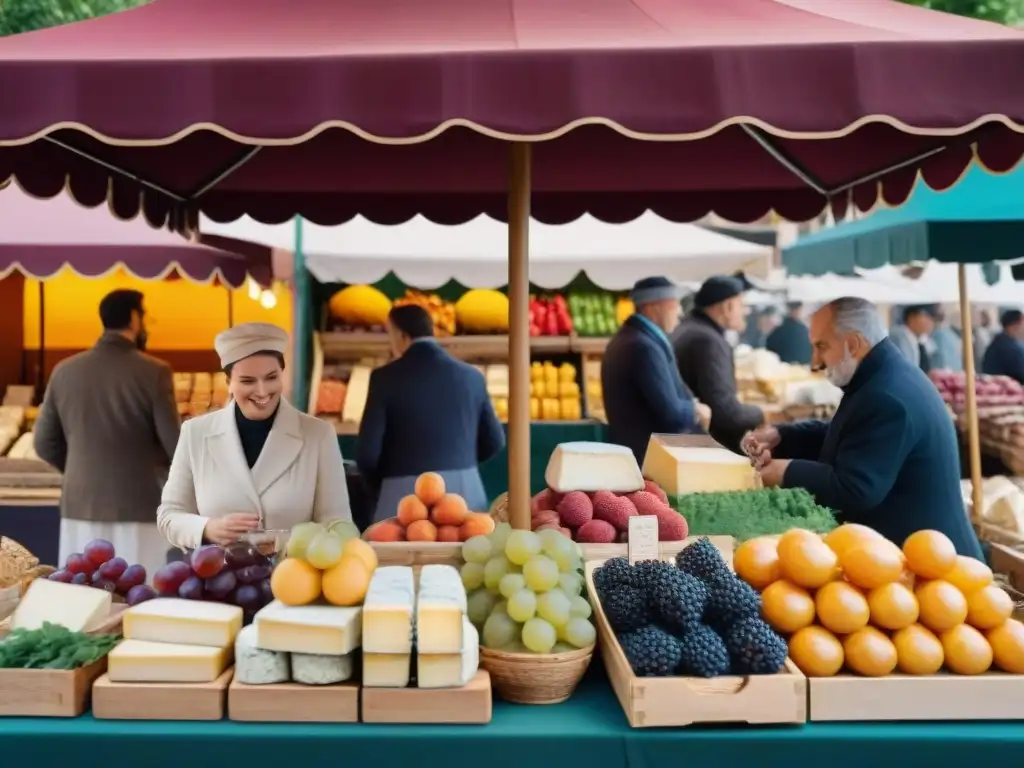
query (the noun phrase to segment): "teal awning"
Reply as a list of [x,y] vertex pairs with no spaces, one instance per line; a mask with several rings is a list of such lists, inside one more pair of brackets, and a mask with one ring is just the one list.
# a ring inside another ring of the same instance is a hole
[[883,209],[857,221],[844,223],[801,238],[783,252],[783,264],[791,275],[853,274],[856,269],[876,269],[888,264],[899,265],[930,260],[951,263],[984,263],[1015,260],[1024,257],[1024,168],[1002,175],[991,174],[974,165],[961,181],[947,191],[936,192],[919,179],[915,191],[905,205],[895,209]]

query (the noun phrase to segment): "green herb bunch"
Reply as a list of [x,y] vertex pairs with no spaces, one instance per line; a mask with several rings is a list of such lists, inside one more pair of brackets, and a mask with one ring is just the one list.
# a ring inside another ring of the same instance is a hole
[[90,665],[105,656],[121,639],[120,635],[92,635],[71,631],[64,627],[45,622],[40,629],[16,629],[0,642],[0,668],[11,669],[38,669],[71,670]]
[[837,523],[831,510],[816,504],[812,495],[803,489],[784,489],[772,488],[749,491],[704,493],[673,496],[669,498],[669,504],[687,520],[690,536],[729,535],[740,541],[765,535],[777,535],[793,528],[803,528],[823,534],[836,527]]

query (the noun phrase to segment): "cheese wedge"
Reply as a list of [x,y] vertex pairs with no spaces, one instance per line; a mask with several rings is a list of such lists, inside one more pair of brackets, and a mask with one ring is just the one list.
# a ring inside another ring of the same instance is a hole
[[400,654],[412,653],[415,609],[415,589],[413,571],[409,566],[387,566],[377,568],[372,577],[363,606],[363,653]]
[[419,654],[458,654],[463,646],[463,632],[467,603],[466,592],[459,573],[452,565],[425,565],[421,570],[416,605],[416,647]]
[[467,617],[463,616],[463,644],[460,652],[453,654],[419,654],[417,658],[417,686],[424,689],[437,688],[452,688],[466,686],[477,673],[479,666],[479,639],[478,632]]
[[157,598],[129,608],[123,613],[123,634],[126,639],[215,647],[220,648],[231,646],[242,627],[243,611],[240,607],[219,603],[171,598]]
[[11,628],[31,630],[40,628],[45,622],[59,625],[75,632],[83,632],[103,621],[110,613],[112,602],[111,592],[86,586],[69,584],[41,579],[34,579],[15,609],[11,619]]
[[339,656],[347,654],[359,647],[361,638],[361,608],[317,605],[301,606],[288,606],[278,601],[274,601],[259,611],[253,619],[256,630],[256,646],[262,649],[281,652]]
[[575,491],[593,492],[603,490],[619,493],[633,492],[644,488],[644,478],[631,450],[623,446],[592,442],[571,442],[557,445],[551,455],[545,474],[545,479],[548,487],[560,493]]
[[363,652],[362,686],[373,688],[403,688],[409,686],[410,678],[411,654],[372,654]]
[[138,640],[123,640],[108,655],[108,677],[113,682],[154,683],[203,683],[215,681],[231,663],[231,653],[229,648],[161,643]]
[[643,475],[656,483],[670,496],[692,493],[751,490],[756,488],[756,473],[749,459],[719,447],[697,447],[675,444],[672,435],[652,435],[644,461]]

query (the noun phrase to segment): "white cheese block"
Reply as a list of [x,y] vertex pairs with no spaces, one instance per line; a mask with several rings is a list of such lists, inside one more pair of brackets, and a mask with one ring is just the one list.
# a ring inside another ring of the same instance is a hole
[[39,629],[45,622],[59,625],[75,632],[85,631],[106,619],[110,613],[112,601],[111,592],[86,586],[69,584],[35,578],[15,609],[11,619],[11,629]]
[[403,688],[409,686],[410,678],[411,654],[380,654],[363,652],[362,683],[363,688]]
[[669,495],[677,495],[693,493],[752,490],[756,488],[757,474],[749,459],[719,447],[696,447],[674,444],[673,435],[652,435],[644,460],[643,476],[655,482]]
[[342,417],[343,421],[357,423],[361,421],[365,408],[368,396],[370,376],[372,371],[370,367],[363,365],[357,365],[352,368],[344,402]]
[[463,646],[463,633],[464,619],[467,609],[467,596],[460,574],[452,565],[425,565],[421,570],[416,603],[416,647],[419,654],[440,654],[459,653]]
[[259,611],[253,620],[257,631],[256,644],[260,649],[291,653],[302,653],[326,655],[342,655],[350,653],[360,646],[361,632],[361,609],[357,607],[342,607],[318,605],[300,606],[288,606],[278,601],[274,601]]
[[633,453],[624,446],[592,442],[571,442],[557,445],[551,455],[545,474],[546,485],[559,493],[579,491],[593,492],[603,490],[619,493],[633,492],[644,488],[644,479]]
[[231,646],[242,627],[244,613],[240,607],[219,603],[169,598],[157,598],[129,608],[123,613],[123,636],[128,639],[222,648]]
[[205,646],[174,644],[136,640],[123,640],[108,654],[108,674],[111,682],[157,683],[203,683],[215,681],[227,668],[231,659],[230,649]]
[[256,644],[256,629],[254,625],[248,625],[240,631],[235,642],[235,662],[234,679],[243,684],[254,685],[274,684],[287,682],[290,678],[289,659],[287,654],[258,648]]
[[419,654],[417,658],[417,684],[419,688],[451,688],[466,686],[477,673],[479,666],[479,637],[477,631],[468,618],[463,616],[463,645],[460,653],[450,654]]
[[353,676],[353,661],[352,654],[342,655],[325,655],[296,653],[291,655],[292,680],[297,683],[312,685],[327,685],[347,681]]
[[412,653],[415,609],[415,587],[413,571],[409,566],[386,566],[377,568],[372,577],[363,606],[363,653],[400,654]]

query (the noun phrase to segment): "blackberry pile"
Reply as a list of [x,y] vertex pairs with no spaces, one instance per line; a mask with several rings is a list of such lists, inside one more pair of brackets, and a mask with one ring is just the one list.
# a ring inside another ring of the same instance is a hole
[[625,558],[613,558],[594,571],[594,587],[605,614],[636,676],[691,676],[708,678],[728,674],[773,674],[782,670],[787,653],[786,643],[760,617],[760,595],[733,573],[715,546],[704,536],[676,555],[675,564],[658,561],[644,561],[631,566]]

